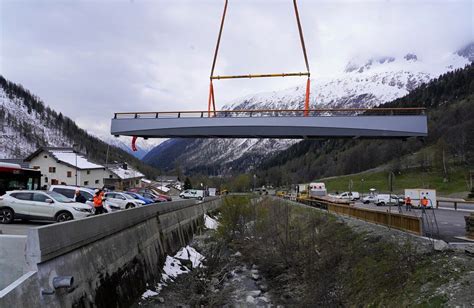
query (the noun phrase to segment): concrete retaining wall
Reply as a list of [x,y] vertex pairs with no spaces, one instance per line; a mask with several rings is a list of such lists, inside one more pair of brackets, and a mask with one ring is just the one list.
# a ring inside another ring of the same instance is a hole
[[25,250],[27,237],[20,235],[0,235],[0,291],[6,287],[27,272],[28,270],[25,257]]
[[[201,202],[189,200],[152,205],[85,219],[35,228],[29,231],[26,248],[26,261],[31,272],[19,282],[0,297],[0,306],[25,307],[127,307],[144,291],[147,283],[153,283],[159,280],[165,256],[173,253],[188,242],[194,233],[202,224],[203,213],[219,208],[221,201],[218,197]],[[53,295],[42,295],[41,290],[52,290],[52,278],[63,275],[74,275],[74,287],[69,289],[57,289]]]

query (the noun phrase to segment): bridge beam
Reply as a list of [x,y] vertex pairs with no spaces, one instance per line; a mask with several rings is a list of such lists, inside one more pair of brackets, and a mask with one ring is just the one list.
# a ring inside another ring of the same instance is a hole
[[111,125],[111,134],[117,136],[131,136],[165,138],[179,137],[184,138],[289,138],[289,139],[350,137],[367,138],[394,138],[423,137],[427,136],[427,115],[379,115],[358,116],[319,116],[309,117],[287,116],[273,117],[269,116],[261,117],[234,117],[190,118],[183,117],[177,118],[113,118]]

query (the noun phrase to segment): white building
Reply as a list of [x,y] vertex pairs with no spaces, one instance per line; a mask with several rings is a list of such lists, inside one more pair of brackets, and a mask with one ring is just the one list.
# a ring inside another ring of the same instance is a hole
[[72,185],[96,188],[100,188],[104,186],[104,179],[109,177],[110,172],[103,166],[90,161],[82,154],[75,151],[71,148],[41,147],[24,160],[29,163],[30,168],[41,170],[41,186],[47,186],[59,184],[66,185]]

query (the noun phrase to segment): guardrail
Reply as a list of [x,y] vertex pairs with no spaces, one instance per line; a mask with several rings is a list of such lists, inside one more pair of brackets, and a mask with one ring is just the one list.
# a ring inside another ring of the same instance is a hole
[[[308,116],[315,117],[345,115],[343,116],[374,115],[416,115],[425,114],[425,108],[418,108],[414,107],[412,108],[356,108],[334,109],[310,109],[306,111],[304,109],[287,109],[275,110],[271,109],[253,110],[228,110],[212,111],[213,115],[212,117],[237,117],[270,116],[274,117],[281,116],[304,117],[306,112]],[[195,117],[201,118],[209,116],[209,111],[162,111],[160,112],[128,112],[114,113],[114,119],[129,119],[133,118],[138,119],[179,118],[197,118]]]
[[413,233],[419,235],[423,235],[422,218],[408,215],[398,214],[399,213],[384,212],[368,209],[358,208],[345,204],[326,201],[317,199],[297,198],[298,202],[315,207],[326,210],[329,212],[346,215],[370,222]]
[[458,204],[466,204],[473,207],[472,208],[474,211],[474,201],[449,201],[437,200],[436,203],[436,208],[439,208],[440,203],[449,203],[453,204],[454,208],[454,210],[457,210],[458,208]]

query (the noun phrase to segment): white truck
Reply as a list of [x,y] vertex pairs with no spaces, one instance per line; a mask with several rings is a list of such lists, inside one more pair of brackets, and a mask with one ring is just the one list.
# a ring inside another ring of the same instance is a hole
[[425,198],[425,196],[428,201],[428,203],[427,207],[430,208],[435,207],[437,203],[436,192],[436,190],[430,189],[405,189],[405,200],[408,196],[411,200],[412,207],[416,207],[421,208],[421,200]]
[[179,194],[179,197],[183,199],[195,198],[201,200],[204,198],[204,190],[186,189],[188,190],[185,190]]
[[309,186],[309,196],[312,197],[317,197],[326,196],[327,194],[327,190],[325,186],[325,183],[310,183]]
[[208,195],[211,196],[216,196],[216,193],[217,189],[215,188],[208,188]]

